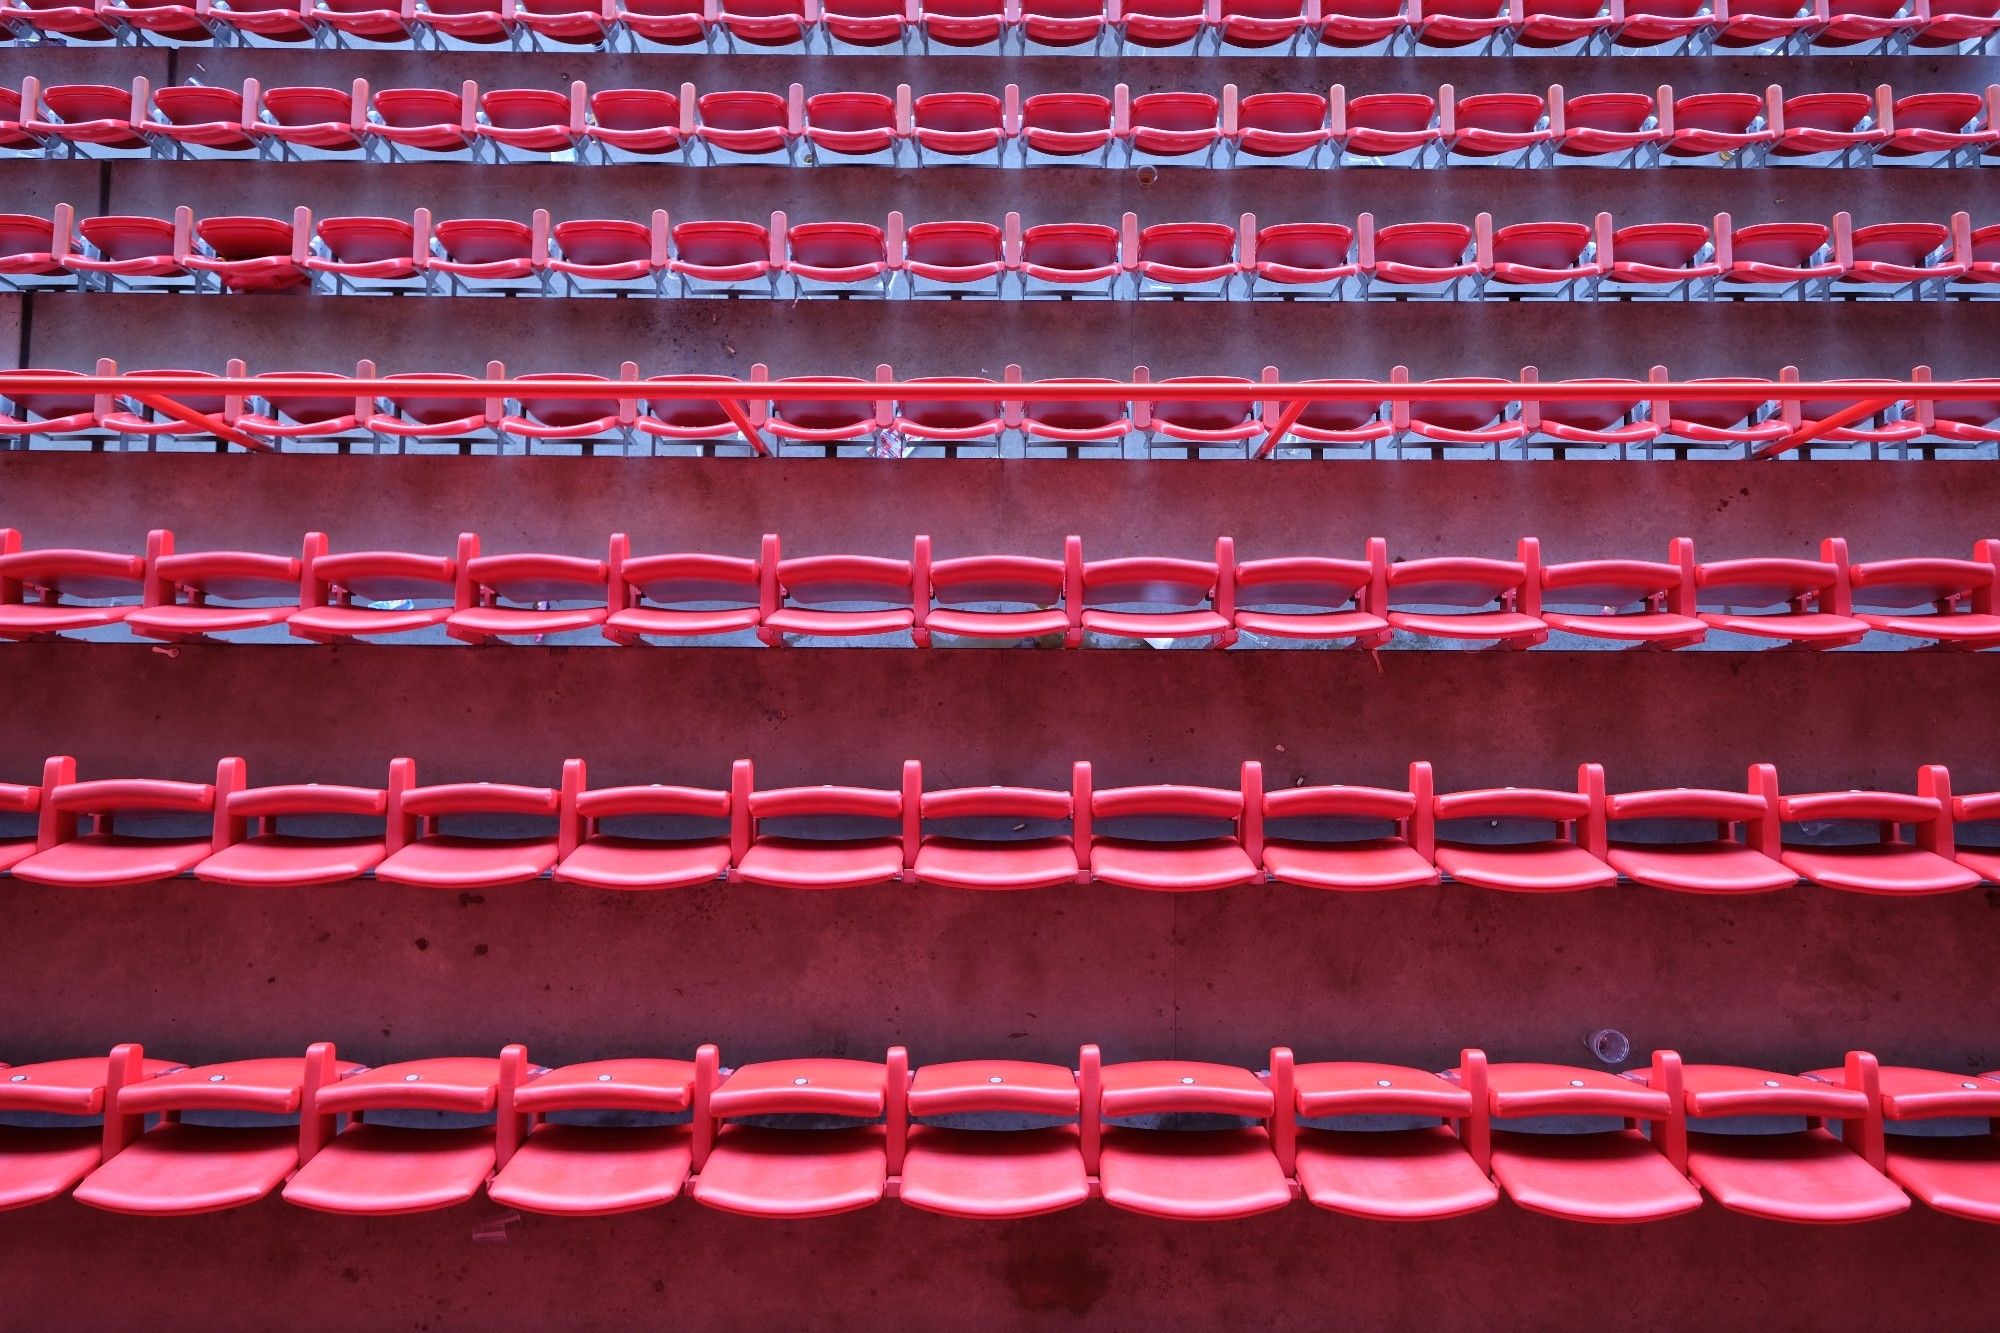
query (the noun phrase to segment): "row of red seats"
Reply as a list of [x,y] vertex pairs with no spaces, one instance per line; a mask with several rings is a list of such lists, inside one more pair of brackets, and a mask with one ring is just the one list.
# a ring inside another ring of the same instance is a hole
[[[1828,889],[1900,897],[1946,893],[2000,881],[2000,844],[1958,845],[1959,825],[2000,826],[2000,791],[1955,797],[1944,767],[1921,768],[1915,794],[1875,790],[1782,795],[1774,766],[1752,765],[1745,791],[1680,788],[1608,794],[1602,768],[1583,764],[1574,791],[1514,787],[1435,793],[1429,764],[1413,763],[1405,790],[1333,784],[1265,791],[1260,764],[1245,762],[1237,789],[1170,784],[1096,789],[1089,763],[1076,763],[1069,791],[1001,786],[927,790],[919,762],[906,762],[899,789],[822,786],[758,789],[750,760],[736,761],[727,790],[651,784],[590,788],[583,760],[567,761],[559,788],[476,781],[417,786],[413,760],[395,759],[382,789],[311,783],[252,788],[240,757],[220,760],[214,784],[154,779],[76,780],[74,760],[50,758],[40,786],[0,786],[0,811],[36,818],[35,836],[0,843],[0,869],[21,880],[63,888],[127,887],[190,873],[209,882],[259,888],[328,885],[366,875],[402,885],[457,891],[494,888],[551,875],[555,883],[622,892],[682,888],[719,881],[795,890],[849,889],[902,881],[965,890],[1026,890],[1095,883],[1156,892],[1210,891],[1269,882],[1355,893],[1454,883],[1517,893],[1573,892],[1630,882],[1678,892],[1727,895],[1778,891],[1805,879]],[[1180,837],[1141,836],[1135,821],[1179,820]],[[177,833],[125,826],[171,816],[201,824]],[[1813,841],[1785,841],[1785,825],[1812,825]],[[1861,839],[1826,842],[1829,824]],[[333,816],[348,822],[338,837],[323,830]]]
[[289,87],[177,85],[54,85],[30,78],[0,92],[0,152],[87,156],[474,157],[499,161],[648,161],[675,153],[712,162],[767,161],[830,164],[867,160],[1112,165],[1128,163],[1271,165],[1969,165],[1989,158],[2000,141],[2000,90],[1897,94],[1885,83],[1873,92],[1713,92],[1677,96],[1669,85],[1647,92],[1456,94],[1448,84],[1436,93],[1271,92],[1240,97],[1232,83],[1218,95],[1194,92],[1038,93],[910,92],[787,92],[644,89],[487,89],[468,79],[458,88]]
[[914,48],[949,53],[1253,53],[1584,54],[1865,52],[1914,50],[1927,54],[1985,51],[2000,31],[2000,10],[1992,0],[193,0],[4,0],[0,20],[24,38],[69,43],[332,45],[368,49],[624,48],[633,49],[898,53]]
[[0,639],[27,640],[118,627],[147,640],[188,641],[283,626],[296,638],[333,642],[436,631],[475,644],[593,631],[618,644],[751,634],[774,648],[804,638],[979,642],[1193,641],[1218,648],[1256,640],[1346,641],[1372,650],[1399,631],[1427,642],[1528,649],[1557,632],[1634,646],[1682,648],[1703,642],[1711,629],[1799,648],[1851,647],[1871,632],[1969,650],[2000,646],[2000,539],[1977,542],[1972,558],[1916,557],[1852,563],[1842,538],[1822,541],[1818,559],[1768,557],[1697,561],[1691,538],[1675,538],[1664,562],[1626,558],[1544,563],[1537,538],[1521,538],[1514,559],[1450,556],[1390,561],[1386,540],[1370,539],[1361,557],[1293,556],[1238,561],[1233,538],[1219,538],[1213,560],[1140,556],[1085,560],[1080,537],[1067,537],[1061,559],[1003,553],[934,559],[929,536],[916,537],[909,560],[848,554],[784,557],[778,535],[765,534],[757,558],[701,551],[633,555],[627,534],[613,534],[606,558],[546,553],[483,554],[476,534],[461,534],[455,557],[403,551],[330,552],[325,533],[307,533],[300,556],[233,550],[177,551],[170,530],[151,532],[144,554],[60,548],[22,550],[18,530],[0,528]]
[[1128,211],[1117,225],[1084,222],[954,221],[814,221],[673,220],[659,209],[648,220],[575,219],[553,224],[546,208],[519,219],[345,216],[316,219],[301,205],[290,218],[237,215],[106,215],[75,220],[70,205],[58,205],[48,216],[0,213],[0,288],[388,294],[985,298],[1442,299],[1947,299],[2000,297],[2000,222],[1974,229],[1965,211],[1947,220],[1855,225],[1844,210],[1826,224],[1811,222],[1653,222],[1617,226],[1609,211],[1584,221],[1524,221],[1496,228],[1483,211],[1472,222],[1420,221],[1377,226],[1375,218],[1259,225],[1254,213],[1226,222],[1141,223]]
[[[1625,1073],[1555,1064],[1494,1062],[1470,1048],[1445,1072],[1363,1061],[1298,1062],[1290,1048],[1273,1048],[1265,1071],[1185,1059],[1104,1063],[1096,1045],[1081,1047],[1076,1066],[980,1058],[912,1067],[902,1046],[878,1062],[841,1058],[780,1059],[724,1069],[716,1046],[702,1045],[691,1060],[626,1056],[545,1069],[512,1044],[495,1057],[433,1057],[368,1068],[317,1042],[305,1054],[190,1066],[146,1056],[136,1043],[93,1057],[0,1067],[0,1109],[75,1117],[76,1127],[0,1128],[0,1210],[61,1197],[113,1212],[173,1217],[241,1207],[273,1194],[317,1211],[370,1217],[451,1207],[484,1191],[495,1203],[536,1213],[590,1217],[664,1205],[683,1193],[722,1211],[770,1219],[829,1216],[894,1199],[945,1216],[1003,1219],[1049,1214],[1096,1198],[1139,1215],[1215,1221],[1280,1209],[1300,1197],[1339,1214],[1388,1221],[1440,1220],[1481,1211],[1505,1195],[1529,1211],[1587,1223],[1638,1223],[1687,1214],[1704,1201],[1767,1220],[1849,1224],[1897,1215],[1915,1198],[1952,1217],[2000,1223],[2000,1133],[1951,1134],[1939,1121],[1983,1119],[2000,1131],[2000,1077],[1880,1064],[1867,1052],[1801,1075],[1733,1065],[1685,1063],[1670,1050]],[[394,1123],[408,1111],[450,1112],[492,1122],[445,1130]],[[292,1119],[251,1128],[201,1122],[229,1112]],[[826,1127],[789,1130],[755,1122],[766,1116],[816,1116]],[[1778,1132],[1744,1132],[1726,1121],[1776,1118]],[[1193,1117],[1211,1128],[1162,1130],[1158,1117]],[[950,1122],[971,1114],[1008,1127],[972,1130]]]
[[[1536,369],[1524,368],[1521,383],[1486,376],[1413,381],[1402,366],[1385,380],[1323,379],[1303,383],[1368,391],[1369,397],[1284,401],[1275,367],[1261,377],[1187,376],[1151,381],[1146,367],[1135,368],[1131,384],[1091,377],[1024,381],[1019,366],[1006,366],[1002,379],[931,376],[907,386],[953,391],[953,398],[911,397],[885,365],[874,380],[823,376],[811,397],[769,397],[797,380],[772,378],[760,362],[747,378],[692,375],[641,377],[635,363],[625,362],[617,379],[571,374],[552,377],[604,389],[605,397],[529,392],[552,375],[522,375],[501,398],[437,390],[481,382],[463,374],[402,374],[377,380],[372,362],[361,362],[353,378],[329,372],[269,372],[248,378],[240,361],[229,362],[227,377],[187,370],[120,371],[105,360],[96,373],[121,380],[116,393],[62,387],[85,376],[68,370],[0,371],[0,442],[225,440],[251,450],[393,441],[630,443],[636,435],[680,447],[738,445],[751,452],[856,446],[886,457],[1017,440],[1042,452],[1115,447],[1137,432],[1150,448],[1233,449],[1264,458],[1285,451],[1472,450],[1617,451],[1629,446],[1773,455],[1800,448],[1902,446],[1990,451],[2000,440],[2000,386],[1988,396],[1928,398],[1906,386],[1855,417],[1856,398],[1786,394],[1799,373],[1787,366],[1776,380],[1747,376],[1697,378],[1687,383],[1718,386],[1716,398],[1667,396],[1667,370],[1655,366],[1646,380],[1607,377],[1549,382],[1551,386],[1602,385],[1602,397],[1536,399]],[[1952,389],[1987,383],[1935,381],[1919,366],[1908,384]],[[1484,397],[1432,397],[1438,389],[1492,386]],[[1180,397],[1181,393],[1239,386],[1240,397]],[[506,381],[504,365],[488,364],[488,382]]]

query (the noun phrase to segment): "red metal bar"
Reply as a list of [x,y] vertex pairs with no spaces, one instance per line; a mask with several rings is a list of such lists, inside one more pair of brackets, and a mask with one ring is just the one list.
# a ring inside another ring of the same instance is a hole
[[[716,401],[721,409],[760,456],[768,455],[769,450],[761,435],[752,422],[741,400],[719,396]],[[648,397],[661,396],[648,394]]]
[[[208,394],[393,394],[403,398],[512,397],[519,400],[583,397],[614,400],[733,401],[953,401],[965,396],[964,384],[810,378],[720,386],[711,382],[617,382],[572,375],[542,379],[354,378],[333,381],[276,375],[181,379],[155,370],[133,375],[68,375],[39,370],[0,370],[0,394],[47,392],[133,393],[135,383],[154,391],[192,390]],[[1595,401],[1612,392],[1630,396],[1631,380],[1412,382],[1393,384],[1386,382],[1275,382],[1257,385],[1257,396],[1268,401],[1450,401],[1501,398],[1538,402]],[[1697,383],[1665,382],[1644,385],[1647,396],[1672,400],[1746,397],[1849,400],[1864,392],[1872,400],[1964,401],[2000,396],[2000,377],[1946,381],[1891,380],[1785,381],[1720,378]],[[1245,388],[1239,383],[1080,382],[1029,383],[1021,391],[1038,401],[1095,401],[1114,397],[1138,401],[1227,401],[1241,398]]]
[[1774,457],[1795,449],[1823,435],[1872,416],[1890,406],[1900,398],[1862,400],[1814,422],[1803,424],[1800,429],[1781,439],[1762,446],[1753,453],[1754,458]]
[[[159,392],[129,389],[123,391],[132,399],[189,426],[212,433],[218,438],[238,445],[252,452],[272,452],[270,445],[238,430],[214,416],[201,413]],[[163,377],[147,374],[143,382],[156,385]]]
[[1286,402],[1276,423],[1258,448],[1254,456],[1258,458],[1269,457],[1283,438],[1293,427],[1309,404],[1306,399],[1291,399]]

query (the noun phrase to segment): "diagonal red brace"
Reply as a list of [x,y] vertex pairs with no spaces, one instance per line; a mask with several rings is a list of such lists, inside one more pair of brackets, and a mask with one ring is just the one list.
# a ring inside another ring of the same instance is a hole
[[219,438],[238,445],[252,452],[273,452],[268,444],[244,433],[215,416],[201,413],[161,393],[128,388],[126,392],[136,401],[186,425],[210,432]]
[[1755,451],[1752,458],[1770,458],[1789,452],[1826,434],[1873,416],[1899,400],[1891,398],[1863,400],[1819,420],[1801,425],[1800,429],[1785,437],[1765,445]]

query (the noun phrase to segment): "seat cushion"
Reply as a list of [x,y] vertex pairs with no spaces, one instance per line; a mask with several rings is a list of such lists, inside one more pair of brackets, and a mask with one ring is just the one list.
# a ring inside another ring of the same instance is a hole
[[1456,1135],[1440,1125],[1406,1130],[1371,1132],[1301,1128],[1297,1159],[1297,1178],[1307,1198],[1317,1206],[1350,1215],[1383,1220],[1434,1220],[1459,1216],[1489,1207],[1500,1197],[1497,1187],[1481,1172]]
[[283,1192],[287,1201],[320,1211],[356,1215],[385,1215],[435,1210],[467,1201],[476,1194],[495,1164],[493,1128],[421,1129],[361,1123],[348,1128],[299,1169]]
[[1564,892],[1615,885],[1618,876],[1609,866],[1573,844],[1557,840],[1515,844],[1467,844],[1439,842],[1437,849],[1437,865],[1456,880],[1479,887],[1522,892]]
[[88,834],[45,850],[16,863],[12,872],[16,878],[60,887],[99,888],[135,885],[174,877],[187,872],[209,855],[211,844],[208,839],[180,840],[131,838],[116,834]]
[[1223,838],[1163,843],[1099,837],[1091,844],[1091,869],[1096,880],[1129,888],[1169,891],[1194,891],[1224,888],[1257,882],[1263,874],[1235,840]]
[[689,1128],[684,1125],[633,1127],[598,1127],[545,1123],[537,1127],[491,1183],[487,1193],[497,1203],[539,1213],[579,1216],[614,1214],[661,1205],[677,1197],[687,1179],[692,1159]]
[[1812,882],[1830,888],[1887,895],[1921,895],[1956,891],[1977,885],[1982,877],[1976,870],[1910,845],[1858,845],[1814,848],[1785,847],[1780,857],[1786,866]]
[[1934,1210],[1973,1220],[1991,1223],[2000,1222],[2000,1142],[1988,1134],[1947,1137],[1916,1137],[1891,1134],[1887,1139],[1887,1174]]
[[249,887],[292,887],[335,883],[354,879],[374,869],[387,853],[383,839],[323,839],[273,834],[254,837],[225,848],[206,858],[194,870],[200,879]]
[[1762,892],[1785,888],[1797,883],[1798,876],[1777,861],[1739,843],[1718,841],[1663,844],[1613,843],[1605,859],[1619,873],[1636,882],[1658,888],[1685,892],[1723,894]]
[[828,1130],[781,1130],[734,1124],[724,1127],[692,1191],[696,1200],[710,1207],[751,1216],[795,1218],[827,1216],[879,1203],[886,1189],[886,1155],[881,1126]]
[[102,1130],[95,1125],[72,1128],[34,1128],[0,1125],[0,1211],[38,1204],[60,1196],[97,1167],[101,1159]]
[[728,869],[729,847],[726,839],[690,840],[656,840],[599,834],[584,841],[555,868],[554,877],[557,882],[610,890],[651,890],[689,887],[717,880]]
[[1319,843],[1269,839],[1264,848],[1264,866],[1276,880],[1309,888],[1357,891],[1382,890],[1438,884],[1440,872],[1399,836],[1338,843]]
[[229,1128],[163,1122],[105,1163],[78,1186],[73,1196],[81,1203],[114,1212],[168,1216],[192,1215],[243,1206],[263,1198],[280,1185],[296,1166],[300,1132],[287,1125]]
[[1074,882],[1079,870],[1072,841],[1065,837],[1012,841],[984,840],[931,836],[924,838],[915,861],[916,878],[924,882],[945,887],[975,890],[1053,887]]
[[438,834],[411,843],[381,861],[376,870],[377,879],[420,887],[471,889],[499,886],[533,879],[550,870],[556,861],[557,845],[556,839],[484,839]]
[[902,847],[896,838],[820,840],[777,837],[758,837],[737,866],[741,880],[775,887],[801,889],[826,889],[860,887],[895,880],[902,872]]
[[1075,1206],[1089,1198],[1089,1186],[1075,1125],[1020,1131],[976,1131],[921,1125],[911,1127],[899,1194],[904,1203],[936,1213],[970,1218],[1014,1218],[1034,1216]]
[[1124,612],[1087,610],[1082,613],[1082,624],[1087,631],[1120,637],[1181,639],[1217,635],[1230,629],[1232,623],[1213,611],[1193,610],[1178,612]]
[[1248,1216],[1285,1206],[1293,1196],[1262,1128],[1209,1131],[1171,1131],[1108,1127],[1104,1132],[1100,1161],[1100,1179],[1103,1199],[1117,1207],[1152,1216],[1189,1220],[1220,1220]]
[[1493,1137],[1492,1168],[1494,1177],[1518,1205],[1547,1215],[1587,1222],[1625,1223],[1660,1220],[1699,1208],[1701,1193],[1636,1129],[1621,1129],[1599,1133],[1546,1134],[1496,1130]]
[[1907,1210],[1910,1201],[1905,1193],[1825,1129],[1813,1128],[1794,1134],[1689,1134],[1689,1173],[1715,1201],[1737,1212],[1780,1221],[1826,1223],[1870,1221]]

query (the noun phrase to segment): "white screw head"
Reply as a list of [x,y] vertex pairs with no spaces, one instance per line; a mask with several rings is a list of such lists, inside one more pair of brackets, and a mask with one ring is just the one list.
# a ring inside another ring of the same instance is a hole
[[1970,1090],[1976,1090],[1978,1085],[1975,1082],[1967,1081],[1961,1084],[1962,1088]]
[[9,1081],[17,1083],[28,1081],[28,1076],[24,1074],[17,1074],[10,1077]]
[[405,1082],[411,1082],[420,1081],[421,1075],[416,1073],[405,1074]]
[[799,1086],[803,1086],[808,1084],[809,1080],[804,1077],[798,1077],[793,1080],[794,1085]]
[[1191,1076],[1181,1078],[1180,1082],[1184,1085],[1190,1085],[1194,1084],[1196,1080]]
[[1771,1088],[1778,1088],[1780,1084],[1778,1080],[1767,1079],[1763,1081],[1763,1086]]
[[1571,1079],[1569,1082],[1569,1086],[1581,1088],[1581,1087],[1585,1086],[1584,1081],[1580,1079]]
[[1004,1081],[1002,1077],[998,1076],[993,1076],[989,1078],[988,1082],[995,1085],[1002,1084]]
[[613,1081],[613,1075],[607,1073],[597,1075],[597,1081],[602,1082],[608,1082]]
[[1379,1087],[1386,1088],[1391,1086],[1391,1081],[1387,1079],[1378,1079],[1375,1084]]
[[225,1081],[225,1076],[221,1074],[215,1074],[208,1077],[209,1083],[220,1083]]

